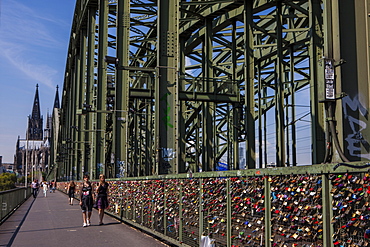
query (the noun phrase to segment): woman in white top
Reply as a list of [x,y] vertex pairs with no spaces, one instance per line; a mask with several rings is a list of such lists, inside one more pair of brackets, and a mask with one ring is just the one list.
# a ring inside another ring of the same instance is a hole
[[45,181],[43,181],[42,184],[44,197],[48,196],[47,195],[48,187],[48,183]]

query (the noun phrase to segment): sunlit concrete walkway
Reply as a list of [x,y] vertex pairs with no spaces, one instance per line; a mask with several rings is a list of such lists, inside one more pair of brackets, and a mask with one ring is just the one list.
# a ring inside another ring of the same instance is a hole
[[168,246],[144,233],[114,219],[106,214],[104,218],[104,225],[98,226],[98,215],[97,210],[93,210],[91,226],[82,228],[82,214],[77,200],[72,207],[68,202],[68,196],[57,190],[55,193],[47,193],[47,197],[43,197],[41,191],[36,199],[32,198],[28,199],[15,213],[0,226],[0,246],[28,247],[35,246],[39,247],[46,246],[50,247],[55,246],[105,246],[103,247],[112,246],[143,247],[161,247]]

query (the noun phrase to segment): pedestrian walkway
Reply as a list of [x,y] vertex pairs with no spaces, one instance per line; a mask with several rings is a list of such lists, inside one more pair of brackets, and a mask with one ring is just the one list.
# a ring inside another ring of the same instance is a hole
[[94,208],[91,220],[91,226],[87,227],[82,227],[82,213],[77,201],[72,205],[68,205],[68,196],[61,192],[57,191],[54,193],[47,193],[47,198],[40,192],[37,198],[30,198],[8,219],[0,227],[0,246],[25,247],[34,246],[41,247],[46,246],[50,247],[57,246],[88,246],[92,247],[103,246],[112,246],[145,247],[162,247],[169,246],[156,239],[117,220],[109,215],[105,215],[104,220],[104,225],[98,226],[98,212]]

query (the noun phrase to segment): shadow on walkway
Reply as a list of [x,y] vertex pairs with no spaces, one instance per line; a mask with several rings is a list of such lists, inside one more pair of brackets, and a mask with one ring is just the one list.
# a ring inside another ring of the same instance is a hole
[[98,225],[98,215],[97,210],[93,210],[91,221],[91,226],[83,228],[82,213],[77,201],[72,205],[68,205],[68,196],[57,190],[55,193],[48,193],[46,198],[41,192],[36,199],[30,198],[9,218],[0,226],[0,246],[28,247],[33,246],[41,247],[46,246],[111,246],[144,247],[163,247],[167,245],[150,236],[123,223],[122,223],[106,214],[104,218],[104,225]]

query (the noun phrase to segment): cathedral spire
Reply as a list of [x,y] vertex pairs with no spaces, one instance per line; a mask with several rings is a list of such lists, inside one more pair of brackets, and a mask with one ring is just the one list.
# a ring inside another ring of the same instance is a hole
[[41,115],[40,106],[39,96],[38,87],[38,83],[36,86],[36,91],[33,105],[32,114],[28,117],[28,121],[27,138],[29,140],[42,140],[43,138],[43,119]]
[[59,88],[57,84],[56,91],[56,93],[54,103],[54,108],[60,108],[59,98],[58,89]]
[[36,91],[34,99],[33,107],[32,112],[32,118],[35,119],[40,119],[41,117],[40,105],[39,98],[38,87],[39,87],[37,83],[36,87]]

